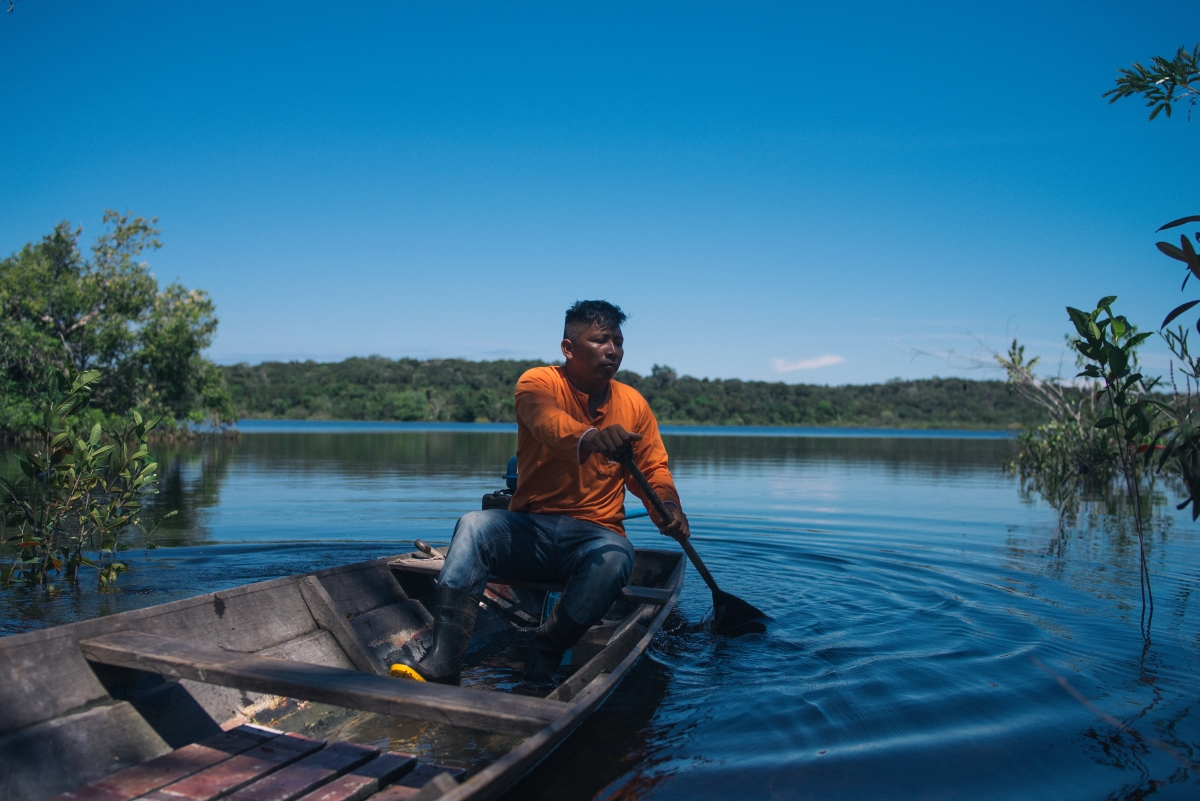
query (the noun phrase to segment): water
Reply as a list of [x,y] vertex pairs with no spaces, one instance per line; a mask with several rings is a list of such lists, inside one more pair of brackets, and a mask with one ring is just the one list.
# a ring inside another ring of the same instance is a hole
[[[678,613],[613,698],[508,797],[512,799],[871,798],[1196,798],[1200,723],[1195,714],[1200,626],[1191,596],[1200,579],[1199,528],[1167,502],[1158,504],[1148,550],[1157,606],[1151,643],[1140,636],[1135,539],[1126,522],[1092,513],[1058,537],[1053,513],[1039,502],[1020,499],[1015,481],[999,468],[1013,446],[1005,439],[727,436],[723,432],[686,430],[665,436],[697,546],[723,587],[773,615],[769,633],[725,641],[699,626],[712,599],[696,575],[690,572]],[[157,506],[182,509],[161,528],[161,549],[131,551],[120,594],[70,589],[50,602],[22,590],[0,594],[0,623],[6,632],[26,630],[408,549],[414,536],[445,544],[455,517],[497,486],[516,437],[505,430],[284,430],[249,432],[239,441],[163,450],[165,486]],[[669,546],[643,519],[628,526],[635,544]]]

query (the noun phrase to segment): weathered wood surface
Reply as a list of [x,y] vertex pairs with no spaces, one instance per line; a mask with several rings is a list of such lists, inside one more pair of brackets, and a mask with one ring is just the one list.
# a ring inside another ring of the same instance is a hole
[[189,745],[68,792],[55,796],[47,801],[129,801],[198,772],[262,744],[276,737],[280,733],[252,726],[240,726],[227,732],[223,732],[202,742]]
[[257,651],[259,655],[286,659],[314,664],[319,664],[348,669],[355,667],[331,633],[325,630],[317,630],[310,633],[275,646]]
[[636,624],[626,628],[611,641],[607,647],[577,670],[548,696],[549,699],[567,702],[571,701],[598,676],[605,672],[611,672],[630,652],[645,634],[646,628]]
[[442,797],[447,792],[458,788],[458,779],[466,772],[461,770],[437,765],[421,764],[404,778],[371,797],[371,801],[423,801]]
[[622,591],[622,599],[630,602],[650,604],[661,606],[667,603],[671,598],[673,594],[672,590],[668,588],[658,588],[634,586],[626,586]]
[[246,751],[156,790],[144,796],[145,801],[211,801],[237,791],[257,780],[322,748],[324,741],[310,739],[296,734],[282,734]]
[[387,670],[395,661],[402,646],[432,624],[432,618],[423,605],[414,600],[407,600],[371,610],[353,618],[350,624],[355,635],[364,646],[374,663],[380,666],[381,672],[386,675]]
[[51,799],[46,801],[215,801],[359,801],[408,801],[437,798],[457,786],[464,770],[432,764],[419,764],[413,755],[390,752],[382,755],[376,748],[348,742],[326,743],[297,735],[254,726],[241,726]]
[[346,742],[332,744],[271,774],[228,796],[229,801],[290,801],[319,787],[334,778],[375,758],[379,753],[378,749]]
[[0,792],[5,799],[42,799],[49,795],[72,789],[112,772],[136,765],[171,751],[170,747],[141,717],[129,703],[109,701],[76,713],[65,715],[0,736]]
[[339,777],[302,797],[296,801],[361,801],[374,793],[379,789],[411,771],[417,764],[416,758],[410,755],[397,753],[387,753]]
[[362,672],[386,675],[386,669],[375,659],[349,622],[346,615],[355,613],[341,612],[317,576],[309,575],[299,579],[300,591],[318,625],[330,633],[336,640],[355,668]]
[[357,615],[383,606],[409,600],[388,567],[389,557],[352,565],[330,568],[310,574],[320,582],[333,602],[333,606],[344,614]]
[[541,728],[566,711],[563,703],[507,694],[399,680],[352,671],[269,658],[129,631],[81,641],[80,648],[93,661],[242,689],[474,729],[515,734],[529,734]]
[[410,572],[434,576],[439,575],[444,564],[444,559],[424,558],[409,556],[402,556],[390,560],[389,565],[394,568]]
[[[75,646],[78,640],[126,629],[131,629],[247,651],[257,651],[284,643],[316,630],[317,626],[302,598],[294,576],[230,589],[212,594],[67,625],[0,638],[0,734],[68,714],[87,705],[107,700],[109,696]],[[199,699],[208,708],[207,700]]]
[[[671,595],[671,590],[667,588],[628,585],[622,591],[622,600],[638,603],[664,604]],[[438,559],[401,558],[390,560],[389,564],[401,570],[435,576],[439,575],[444,564],[444,560]],[[551,583],[527,582],[514,582],[512,586],[551,591],[562,591],[564,585]]]

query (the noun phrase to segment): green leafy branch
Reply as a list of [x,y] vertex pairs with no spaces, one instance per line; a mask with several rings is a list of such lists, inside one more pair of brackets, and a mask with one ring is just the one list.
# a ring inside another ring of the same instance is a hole
[[130,528],[140,527],[144,496],[155,490],[157,465],[146,450],[147,435],[157,421],[145,422],[136,410],[126,424],[104,431],[98,422],[85,433],[74,430],[74,415],[88,403],[94,385],[100,380],[100,371],[88,371],[71,376],[55,374],[51,391],[42,406],[41,424],[36,427],[37,445],[29,448],[19,463],[25,480],[16,482],[0,479],[0,546],[11,558],[0,573],[1,580],[45,585],[52,574],[61,574],[65,580],[76,584],[81,566],[96,569],[100,588],[110,588],[127,566],[116,558],[122,534]]
[[1144,377],[1137,367],[1136,348],[1150,336],[1151,332],[1140,332],[1123,316],[1113,314],[1112,306],[1117,296],[1108,296],[1101,299],[1090,313],[1068,306],[1067,311],[1079,337],[1072,344],[1085,361],[1084,368],[1077,376],[1097,380],[1103,387],[1096,392],[1096,399],[1107,398],[1109,414],[1095,421],[1095,429],[1111,432],[1116,441],[1117,463],[1126,483],[1139,544],[1139,573],[1142,601],[1142,631],[1148,638],[1153,612],[1153,598],[1145,552],[1145,538],[1137,457],[1142,454],[1148,463],[1159,435],[1154,431],[1160,407],[1151,394],[1160,379]]
[[1151,109],[1149,119],[1154,120],[1161,112],[1170,117],[1175,103],[1185,101],[1189,104],[1189,118],[1200,91],[1191,84],[1200,78],[1200,45],[1195,45],[1190,52],[1184,47],[1180,47],[1173,59],[1154,55],[1150,68],[1136,61],[1129,69],[1119,68],[1116,87],[1102,94],[1113,103],[1122,98],[1140,95],[1145,97],[1147,106]]

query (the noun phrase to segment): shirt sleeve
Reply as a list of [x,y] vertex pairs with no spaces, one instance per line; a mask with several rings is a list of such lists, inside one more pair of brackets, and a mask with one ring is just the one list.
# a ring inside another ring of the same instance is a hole
[[580,439],[592,426],[577,420],[560,407],[553,385],[543,377],[532,371],[523,375],[517,383],[514,405],[516,416],[529,430],[533,437],[550,451],[553,456],[578,464],[586,451],[580,452]]
[[[672,503],[682,511],[682,505],[671,474],[668,468],[668,456],[660,436],[656,419],[646,403],[642,400],[644,406],[638,431],[643,435],[643,439],[635,444],[634,453],[635,462],[659,497],[665,503]],[[626,480],[626,488],[642,501],[655,524],[662,522],[649,500],[635,480],[630,475]]]

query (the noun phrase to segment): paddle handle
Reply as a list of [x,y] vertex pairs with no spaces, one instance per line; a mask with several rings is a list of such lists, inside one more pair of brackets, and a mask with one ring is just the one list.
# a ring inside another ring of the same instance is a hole
[[[633,460],[631,453],[627,453],[618,460],[631,474],[650,501],[655,510],[667,526],[675,519],[670,510],[663,502]],[[677,540],[699,574],[713,593],[721,592],[715,580],[687,538]]]

